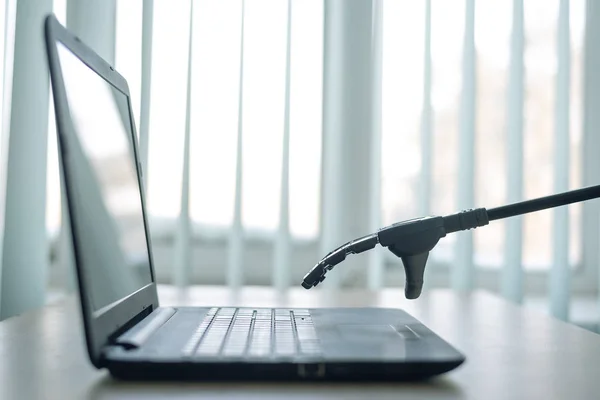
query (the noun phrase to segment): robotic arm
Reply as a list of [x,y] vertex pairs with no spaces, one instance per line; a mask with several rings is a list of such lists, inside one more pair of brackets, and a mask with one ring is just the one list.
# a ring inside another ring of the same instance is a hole
[[351,241],[341,246],[329,253],[315,265],[304,277],[302,284],[304,288],[309,289],[316,286],[325,279],[327,273],[335,266],[345,260],[347,255],[360,253],[375,248],[377,244],[387,248],[403,262],[406,278],[405,295],[406,299],[415,299],[420,296],[423,284],[423,276],[429,253],[435,246],[440,239],[453,232],[472,229],[486,225],[491,221],[592,199],[600,197],[600,185],[585,188],[499,207],[488,210],[484,208],[470,209],[446,216],[432,216],[413,219],[396,223],[392,225],[382,228],[378,232]]

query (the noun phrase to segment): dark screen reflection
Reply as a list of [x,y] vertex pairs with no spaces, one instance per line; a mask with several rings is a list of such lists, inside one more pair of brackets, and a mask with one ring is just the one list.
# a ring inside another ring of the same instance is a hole
[[59,42],[58,52],[65,85],[74,134],[68,136],[65,166],[70,176],[71,204],[75,209],[76,216],[74,233],[77,237],[79,262],[84,277],[84,281],[93,309],[98,310],[126,296],[151,282],[151,276],[138,181],[131,142],[133,138],[127,96],[103,79]]

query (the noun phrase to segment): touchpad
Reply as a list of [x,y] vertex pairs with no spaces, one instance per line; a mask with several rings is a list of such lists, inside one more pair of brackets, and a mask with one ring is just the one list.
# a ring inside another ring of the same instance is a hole
[[365,325],[359,324],[341,324],[336,326],[340,337],[347,341],[358,341],[362,342],[369,341],[375,341],[396,340],[401,338],[401,337],[392,325],[382,324]]

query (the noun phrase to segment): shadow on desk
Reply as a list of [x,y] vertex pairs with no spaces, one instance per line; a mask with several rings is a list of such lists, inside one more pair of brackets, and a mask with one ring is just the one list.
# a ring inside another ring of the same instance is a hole
[[162,398],[216,398],[239,399],[258,399],[305,398],[316,399],[320,398],[367,399],[370,394],[376,393],[378,398],[398,398],[407,395],[412,399],[425,398],[429,399],[438,397],[446,399],[462,397],[460,389],[456,384],[443,377],[417,383],[409,382],[369,382],[353,383],[331,382],[238,382],[230,381],[193,383],[189,382],[128,382],[116,380],[107,374],[90,388],[88,395],[90,399],[137,398],[143,399]]

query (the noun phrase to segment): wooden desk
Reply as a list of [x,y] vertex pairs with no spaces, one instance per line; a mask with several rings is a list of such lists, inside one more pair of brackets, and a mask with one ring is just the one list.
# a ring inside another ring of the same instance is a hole
[[279,296],[269,289],[247,288],[236,295],[223,288],[205,287],[179,292],[169,287],[160,287],[162,305],[295,306],[299,307],[336,306],[376,306],[405,308],[465,354],[468,360],[462,367],[442,377],[426,383],[412,384],[280,384],[258,383],[138,384],[113,381],[106,371],[97,371],[88,362],[79,321],[79,312],[72,297],[47,307],[0,323],[0,399],[28,399],[32,398],[71,399],[89,398],[96,399],[220,398],[233,399],[340,399],[388,398],[393,399],[448,399],[459,398],[482,399],[502,398],[513,399],[600,399],[600,336],[508,303],[488,293],[476,292],[470,295],[458,295],[448,291],[434,291],[415,301],[405,301],[401,290],[384,290],[378,293],[359,291],[332,293],[294,289],[286,296]]

